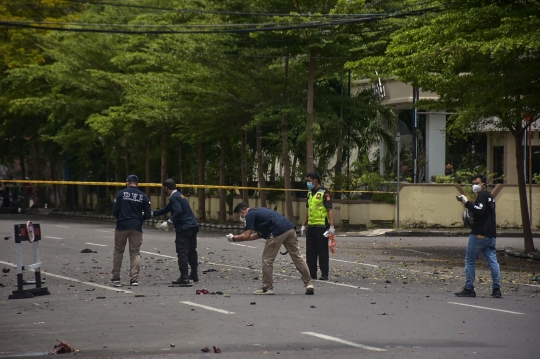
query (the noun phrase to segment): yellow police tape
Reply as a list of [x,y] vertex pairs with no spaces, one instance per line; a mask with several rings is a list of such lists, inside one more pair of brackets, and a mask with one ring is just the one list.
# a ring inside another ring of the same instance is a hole
[[[36,185],[82,185],[105,186],[121,187],[126,185],[126,182],[98,182],[76,181],[55,181],[33,180],[0,180],[3,183],[24,183]],[[257,187],[229,186],[202,185],[190,184],[177,184],[177,187],[184,188],[222,189],[248,190],[267,191],[303,191],[303,189],[293,189],[275,188],[269,187],[265,188]],[[351,190],[345,190],[329,189],[330,192],[337,193],[348,193],[352,192],[357,193],[392,193],[394,192],[373,191]],[[158,183],[139,183],[138,187],[162,187],[162,184]]]

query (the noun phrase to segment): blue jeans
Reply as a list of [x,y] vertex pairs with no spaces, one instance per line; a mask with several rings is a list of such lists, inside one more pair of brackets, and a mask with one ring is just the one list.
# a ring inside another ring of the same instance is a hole
[[465,287],[468,289],[474,289],[475,271],[475,265],[480,253],[483,253],[487,263],[490,268],[493,282],[492,287],[494,289],[500,289],[500,269],[496,255],[496,238],[478,238],[477,235],[471,234],[469,238],[465,261],[465,268],[466,282]]

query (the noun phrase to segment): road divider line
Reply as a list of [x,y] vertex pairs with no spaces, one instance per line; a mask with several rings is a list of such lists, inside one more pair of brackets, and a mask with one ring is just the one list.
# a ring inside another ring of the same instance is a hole
[[224,310],[208,306],[196,303],[189,301],[180,301],[180,303],[197,307],[224,314],[235,314],[235,312],[231,312]]
[[159,256],[167,258],[177,259],[177,257],[176,257],[165,255],[160,254],[146,251],[140,251],[140,253],[150,254],[152,255]]
[[403,249],[401,250],[408,251],[418,253],[429,255],[433,255],[431,253],[423,252],[415,250],[407,249]]
[[113,231],[107,230],[95,230],[99,232],[111,233]]
[[359,264],[367,266],[376,267],[374,268],[378,268],[381,266],[370,264],[354,261],[350,261],[334,259],[331,258],[330,260],[335,261],[348,263],[355,264]]
[[[99,288],[113,291],[118,292],[118,291],[126,293],[134,293],[134,292],[127,290],[122,290],[116,287],[111,287],[104,285],[102,285],[95,283],[83,281],[77,279],[64,276],[55,274],[47,271],[41,271],[42,275],[45,274],[49,276],[74,282]],[[8,262],[0,261],[0,263],[14,267],[16,267],[16,265]]]
[[43,236],[46,238],[52,239],[56,239],[63,240],[64,238],[57,237],[47,236]]
[[525,313],[511,311],[498,309],[480,306],[467,304],[455,302],[448,302],[449,304],[453,304],[458,305],[472,307],[482,309],[497,311],[507,313],[513,314],[524,315]]
[[69,228],[71,227],[59,225],[56,225],[56,227],[65,228]]
[[[315,282],[334,285],[348,287],[358,289],[367,290],[371,290],[371,289],[348,284],[338,283],[327,281],[314,280],[317,281]],[[260,269],[250,268],[238,266],[223,264],[215,263],[211,262],[207,262],[207,264],[215,265],[218,266],[222,266],[241,269],[255,271],[260,271]],[[273,276],[287,277],[295,279],[302,279],[299,277],[293,276],[276,273],[274,273]]]
[[87,242],[84,244],[99,246],[105,247],[109,245],[99,244],[98,244]]
[[302,334],[308,335],[332,341],[351,346],[364,349],[367,350],[381,352],[385,352],[386,350],[381,348],[373,347],[361,344],[360,344],[345,340],[339,338],[317,333],[311,332],[302,332]]
[[259,248],[257,247],[246,245],[235,243],[230,243],[233,245],[241,246],[251,248]]
[[[209,262],[205,263],[211,265],[220,266],[234,268],[245,270],[256,271],[260,271],[260,268],[251,268],[239,266]],[[369,288],[361,287],[353,285],[338,283],[327,281],[321,281],[317,280],[318,283],[331,284],[331,285],[347,287],[358,289],[367,290],[372,290]],[[159,254],[153,252],[143,251],[139,251],[142,253],[174,259],[177,259],[177,257]],[[302,279],[299,277],[285,275],[277,273],[274,273],[274,276],[288,277],[296,279]]]

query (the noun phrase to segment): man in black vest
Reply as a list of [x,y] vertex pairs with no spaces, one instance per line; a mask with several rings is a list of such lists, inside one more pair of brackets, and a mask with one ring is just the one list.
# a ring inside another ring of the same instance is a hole
[[149,198],[143,192],[138,189],[138,177],[133,174],[128,176],[126,180],[127,188],[118,192],[113,207],[113,214],[117,220],[115,234],[115,241],[113,257],[113,266],[111,282],[115,283],[120,283],[120,273],[125,247],[129,239],[130,265],[130,285],[134,286],[138,286],[138,276],[140,269],[140,248],[142,244],[142,227],[143,221],[151,218],[151,210]]
[[[152,216],[159,216],[170,212],[171,216],[169,220],[162,223],[159,229],[163,230],[167,230],[170,226],[174,226],[176,235],[175,242],[180,277],[171,283],[182,285],[191,285],[190,278],[194,283],[199,281],[197,270],[198,266],[197,241],[197,235],[199,228],[188,201],[186,197],[176,189],[176,182],[172,179],[166,179],[163,183],[163,189],[169,198],[169,203],[163,208],[152,212]],[[191,270],[189,274],[188,263]]]

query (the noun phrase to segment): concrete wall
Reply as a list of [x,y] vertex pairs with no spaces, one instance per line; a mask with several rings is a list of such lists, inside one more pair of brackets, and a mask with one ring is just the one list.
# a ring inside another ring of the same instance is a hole
[[[461,186],[452,184],[401,184],[399,206],[400,228],[455,228],[462,227],[461,215],[464,209],[462,204],[454,198],[462,193]],[[335,223],[337,227],[347,224],[355,226],[375,227],[383,223],[397,225],[398,204],[378,203],[365,200],[334,200],[334,211]],[[521,228],[521,215],[517,185],[498,184],[492,191],[497,207],[497,222],[499,227],[508,228]],[[532,185],[532,224],[534,229],[540,229],[540,185]],[[206,199],[207,221],[216,222],[218,218],[219,197],[212,196]],[[306,214],[306,199],[301,199],[293,200],[293,210],[296,224],[300,226]],[[197,218],[198,202],[197,195],[188,196],[191,207]],[[151,196],[152,210],[157,209],[159,204],[159,196]],[[285,201],[278,201],[276,205],[279,213],[285,214]],[[256,207],[260,205],[258,198],[250,198],[250,207]],[[241,201],[241,197],[234,197],[232,209]],[[227,213],[227,221],[235,221],[235,215]],[[96,204],[98,200],[94,197],[92,203]],[[529,190],[527,185],[527,200],[529,197]]]

